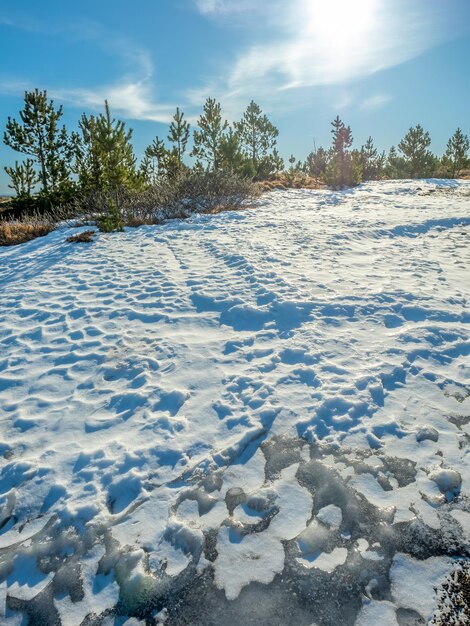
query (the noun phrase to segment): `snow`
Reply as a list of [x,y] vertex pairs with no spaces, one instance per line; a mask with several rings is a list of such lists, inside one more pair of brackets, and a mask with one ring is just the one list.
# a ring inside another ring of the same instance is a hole
[[434,587],[439,585],[443,578],[450,574],[452,570],[452,560],[447,557],[431,557],[423,561],[419,561],[405,554],[398,554],[394,557],[390,573],[392,597],[396,606],[406,609],[411,609],[417,612],[427,622],[432,616],[437,607],[437,601]]
[[22,615],[35,610],[38,623],[75,624],[96,619],[106,624],[139,623],[147,617],[168,625],[248,622],[253,607],[273,626],[294,615],[299,624],[347,624],[401,623],[399,610],[414,611],[427,621],[436,607],[436,592],[458,557],[468,555],[470,547],[468,495],[470,478],[469,295],[470,183],[431,180],[370,183],[344,192],[298,190],[269,192],[251,209],[98,235],[91,245],[68,245],[69,225],[28,244],[0,250],[0,617],[6,624],[21,623]]
[[326,525],[332,528],[337,529],[341,526],[342,518],[342,512],[340,508],[335,505],[328,505],[320,510],[317,515],[317,519],[318,519]]
[[332,573],[339,565],[343,565],[347,559],[348,553],[347,549],[343,548],[334,548],[331,553],[320,553],[314,554],[309,558],[299,558],[298,562],[308,568],[316,568],[328,573]]
[[364,605],[359,614],[356,622],[356,626],[383,626],[399,626],[396,615],[395,607],[392,602],[382,601],[367,601]]

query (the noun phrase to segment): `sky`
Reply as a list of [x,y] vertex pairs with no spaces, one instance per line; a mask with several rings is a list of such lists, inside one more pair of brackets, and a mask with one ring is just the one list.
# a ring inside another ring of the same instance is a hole
[[[155,136],[166,137],[169,120],[178,105],[194,124],[208,95],[219,99],[228,121],[236,121],[253,98],[280,130],[279,147],[282,156],[304,159],[314,145],[330,145],[330,121],[338,114],[351,128],[358,148],[371,134],[380,150],[398,143],[410,126],[420,123],[431,133],[433,151],[441,154],[449,137],[459,126],[470,136],[470,0],[133,0],[83,0],[74,3],[61,0],[1,0],[0,15],[0,124],[3,132],[8,116],[18,118],[25,90],[43,88],[64,110],[63,121],[72,130],[82,113],[99,113],[106,97],[113,113],[134,129],[133,140],[138,158]],[[23,158],[2,143],[0,147],[0,194],[8,192],[8,179],[2,167]]]

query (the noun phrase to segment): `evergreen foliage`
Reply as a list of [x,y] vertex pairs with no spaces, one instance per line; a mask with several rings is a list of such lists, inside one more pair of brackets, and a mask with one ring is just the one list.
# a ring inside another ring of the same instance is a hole
[[11,180],[11,184],[9,184],[9,188],[14,190],[17,199],[22,200],[30,198],[33,190],[38,181],[38,174],[34,167],[34,160],[27,158],[24,162],[20,163],[17,160],[14,167],[5,166],[5,170]]
[[333,136],[332,147],[330,151],[330,156],[326,171],[325,179],[328,184],[335,188],[342,188],[357,185],[361,180],[360,161],[352,156],[351,149],[353,139],[350,126],[346,127],[338,115],[332,123],[332,128],[331,132]]
[[160,178],[168,174],[169,158],[170,154],[163,141],[158,137],[156,137],[151,144],[145,149],[144,158],[141,164],[140,170],[145,182],[149,185],[155,185]]
[[288,186],[313,185],[306,175],[336,188],[351,187],[364,180],[379,180],[383,178],[418,178],[436,175],[456,177],[469,165],[470,140],[459,127],[449,140],[442,159],[437,159],[430,150],[431,140],[429,133],[420,125],[411,128],[396,149],[393,145],[387,156],[378,152],[371,137],[358,149],[354,149],[351,129],[337,116],[332,123],[332,144],[329,150],[315,147],[303,164],[291,155],[286,172],[277,147],[278,130],[253,100],[248,105],[240,121],[230,126],[223,116],[220,103],[212,98],[207,98],[193,134],[193,144],[190,155],[197,160],[191,169],[184,161],[189,147],[191,127],[178,107],[168,128],[167,143],[158,137],[147,147],[138,171],[132,143],[132,132],[123,122],[112,117],[106,100],[104,112],[98,115],[83,114],[78,124],[78,132],[69,133],[61,123],[62,107],[56,107],[45,91],[36,90],[25,93],[24,104],[19,120],[8,118],[4,135],[5,144],[23,155],[25,159],[5,168],[16,196],[10,203],[18,214],[68,201],[76,190],[81,197],[93,198],[93,193],[101,194],[100,227],[108,232],[122,228],[125,208],[122,204],[138,193],[157,193],[157,188],[172,196],[169,189],[175,186],[182,194],[186,184],[201,204],[200,190],[210,194],[211,181],[220,197],[221,190],[234,189],[236,179],[248,184],[254,179],[275,183],[272,176],[279,173]]
[[[66,198],[72,187],[70,176],[71,171],[72,143],[65,127],[58,125],[63,113],[62,106],[55,108],[53,100],[48,99],[47,92],[36,89],[30,92],[26,91],[24,98],[24,107],[20,114],[20,122],[10,117],[8,118],[4,135],[4,143],[16,151],[31,157],[29,165],[24,165],[22,170],[14,169],[14,175],[11,167],[8,172],[10,177],[15,176],[18,184],[22,176],[26,185],[23,190],[28,188],[28,182],[32,181],[32,171],[33,163],[39,171],[37,180],[40,184],[40,192],[43,200],[47,203],[60,201]],[[31,194],[33,185],[28,189]]]
[[385,164],[385,153],[379,153],[375,147],[371,136],[370,135],[365,144],[361,148],[358,156],[362,173],[362,180],[367,181],[378,180],[382,177]]
[[403,156],[404,175],[410,178],[425,178],[433,175],[436,164],[436,160],[429,148],[431,144],[431,140],[429,132],[425,131],[419,123],[416,127],[411,127],[406,135],[399,144],[398,147]]
[[321,147],[317,148],[316,148],[308,155],[305,164],[305,171],[312,177],[318,180],[324,179],[326,172],[329,159],[328,151]]
[[216,171],[220,168],[222,157],[221,150],[222,140],[226,133],[228,126],[228,122],[222,118],[221,105],[215,99],[207,98],[203,110],[203,112],[198,121],[198,129],[193,132],[193,148],[190,155],[204,162],[208,170]]
[[278,165],[275,154],[273,159],[273,152],[276,147],[277,139],[279,132],[262,111],[258,104],[251,100],[241,120],[235,123],[235,128],[238,134],[243,152],[250,159],[255,176],[259,177],[268,176],[273,173]]
[[116,200],[112,198],[108,198],[107,201],[106,211],[101,215],[97,221],[98,226],[101,231],[108,233],[116,231],[122,231],[124,226],[124,222],[121,211]]
[[220,163],[221,169],[232,174],[237,174],[243,177],[253,178],[256,174],[250,159],[248,159],[242,150],[239,135],[233,128],[229,128],[227,133],[221,137],[220,152]]
[[406,166],[404,158],[399,155],[395,146],[392,146],[389,151],[386,161],[384,170],[385,174],[388,178],[395,179],[401,178],[406,176]]
[[183,167],[183,157],[186,151],[190,133],[190,125],[184,118],[184,114],[180,110],[177,106],[176,112],[170,125],[168,139],[174,146],[173,153],[179,170]]
[[451,178],[455,178],[458,177],[462,170],[470,166],[470,161],[468,157],[468,152],[470,148],[470,141],[467,135],[463,134],[462,130],[458,128],[448,142],[442,162]]
[[105,114],[87,116],[83,114],[79,124],[81,136],[75,136],[76,144],[75,149],[76,169],[79,179],[80,187],[85,190],[93,190],[100,189],[104,191],[116,190],[121,187],[132,188],[138,187],[140,179],[136,171],[136,160],[131,142],[132,130],[127,130],[124,122],[111,117],[110,109],[107,101],[105,101]]

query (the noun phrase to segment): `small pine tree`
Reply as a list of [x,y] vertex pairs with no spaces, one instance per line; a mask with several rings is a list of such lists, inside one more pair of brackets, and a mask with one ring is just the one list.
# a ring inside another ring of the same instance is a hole
[[366,142],[361,148],[358,156],[362,172],[362,179],[366,181],[375,180],[379,180],[382,176],[385,164],[385,153],[378,153],[378,152],[374,145],[372,137],[369,137]]
[[290,165],[285,173],[288,181],[292,186],[301,186],[304,181],[304,169],[303,164],[300,160],[298,161],[294,155],[291,155],[288,161]]
[[228,127],[228,122],[222,118],[221,105],[214,99],[208,98],[205,103],[203,110],[203,114],[199,117],[198,124],[198,129],[193,132],[193,141],[194,145],[190,155],[206,163],[207,169],[214,171],[220,169],[221,159],[221,150],[222,140]]
[[396,179],[403,178],[406,174],[406,166],[405,161],[403,157],[399,156],[395,146],[392,146],[389,151],[385,164],[384,172],[387,177],[391,179]]
[[99,229],[103,232],[110,233],[116,231],[122,231],[124,227],[124,223],[121,212],[117,203],[114,199],[110,198],[108,200],[107,209],[106,213],[100,216],[97,222]]
[[269,158],[272,174],[276,174],[283,171],[284,169],[284,162],[277,149],[275,148]]
[[243,176],[252,177],[256,174],[252,165],[251,160],[247,159],[241,148],[239,136],[231,127],[228,131],[221,139],[220,150],[221,168],[224,170],[233,174],[237,174]]
[[30,92],[26,91],[24,98],[24,107],[20,114],[21,122],[8,118],[4,135],[4,143],[16,151],[31,157],[38,168],[38,179],[43,197],[49,200],[62,200],[65,195],[70,192],[72,186],[70,176],[71,171],[72,143],[65,126],[58,126],[63,113],[62,106],[55,108],[53,100],[48,99],[47,92],[36,89]]
[[13,189],[17,198],[23,200],[31,198],[33,188],[38,183],[38,175],[34,167],[34,161],[28,158],[25,162],[19,163],[15,160],[15,166],[11,167],[7,166],[4,168],[11,180],[11,184],[8,185],[10,189]]
[[323,180],[325,176],[327,168],[329,158],[328,157],[328,152],[322,147],[316,148],[308,155],[305,164],[305,170],[308,174],[310,176],[318,180]]
[[190,125],[184,118],[184,113],[181,112],[178,106],[176,112],[170,125],[168,139],[174,146],[174,153],[178,168],[181,169],[183,165],[183,157],[186,151],[190,133]]
[[467,135],[464,135],[459,127],[448,141],[447,146],[442,162],[451,178],[455,178],[458,177],[461,171],[470,165],[468,154],[470,147],[470,141]]
[[272,151],[275,149],[279,132],[262,111],[258,104],[251,100],[240,122],[234,124],[239,136],[242,147],[247,157],[251,159],[253,169],[258,177],[262,175],[268,163],[267,159],[272,155]]
[[338,115],[332,123],[332,129],[333,141],[326,173],[326,182],[334,188],[342,188],[357,185],[361,180],[361,173],[359,160],[357,158],[353,159],[350,149],[353,143],[353,139],[350,126],[346,127]]
[[81,137],[77,136],[75,149],[76,169],[81,187],[86,190],[115,191],[120,188],[135,188],[139,186],[139,177],[136,170],[136,160],[131,142],[132,130],[127,130],[124,122],[111,117],[110,109],[107,101],[105,101],[105,113],[98,116],[87,116],[83,114],[79,124],[81,132]]
[[169,152],[164,143],[159,137],[155,137],[151,145],[149,145],[145,150],[144,157],[140,169],[146,183],[150,185],[155,185],[160,177],[167,176],[168,167]]
[[406,174],[411,178],[424,178],[432,176],[436,165],[434,156],[430,150],[431,140],[429,133],[423,129],[419,124],[415,127],[410,128],[406,135],[399,144],[398,147],[403,156]]

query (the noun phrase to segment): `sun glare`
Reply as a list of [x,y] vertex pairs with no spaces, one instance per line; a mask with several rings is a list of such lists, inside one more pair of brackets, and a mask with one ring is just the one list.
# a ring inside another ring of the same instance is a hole
[[330,63],[335,62],[342,64],[347,64],[362,54],[369,46],[370,37],[375,29],[379,24],[379,5],[382,0],[305,0],[305,13],[304,34],[317,49],[321,55],[329,58]]

